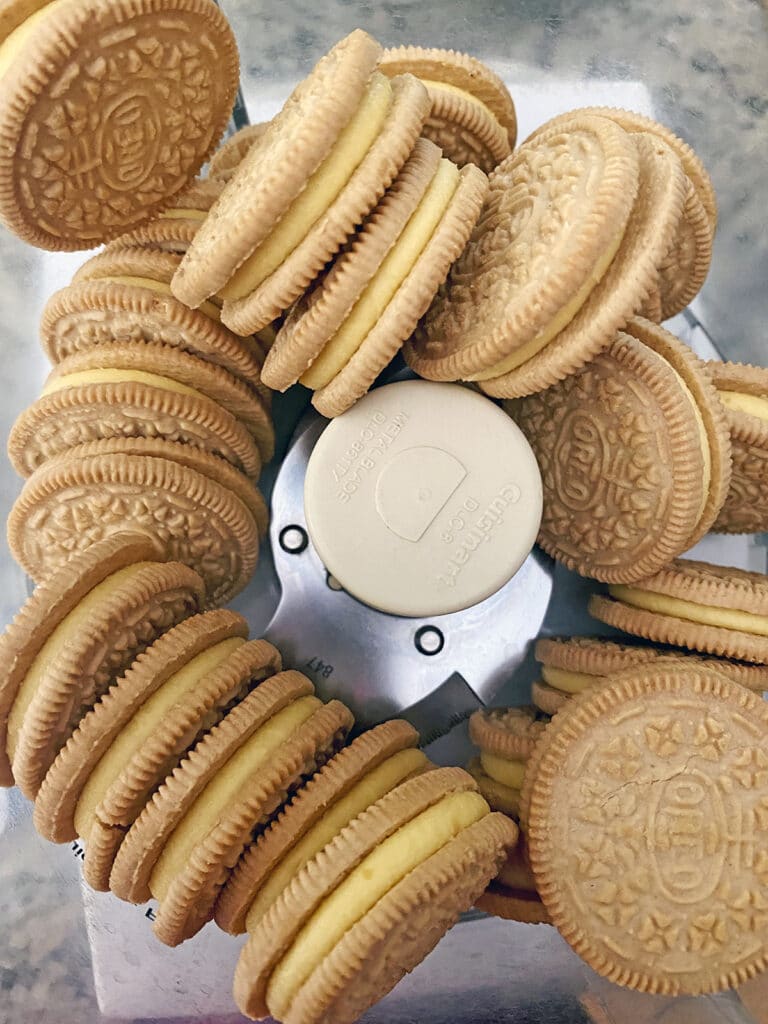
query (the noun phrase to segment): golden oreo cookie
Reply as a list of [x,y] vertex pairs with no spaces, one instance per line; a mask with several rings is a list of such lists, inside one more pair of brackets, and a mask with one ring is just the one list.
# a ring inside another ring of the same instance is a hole
[[[92,564],[93,551],[87,552],[47,582],[36,599],[33,595],[3,639],[7,658],[12,656],[10,679],[3,688],[7,714],[7,749],[13,765],[13,777],[26,796],[34,798],[50,765],[81,719],[131,663],[161,632],[197,611],[204,593],[198,574],[178,562],[158,561],[154,551],[149,559],[124,561],[136,549],[133,537],[126,546],[122,538],[116,542],[104,541],[95,551],[103,559],[99,570]],[[75,571],[74,584],[68,574]]]
[[187,251],[201,224],[220,195],[223,188],[223,182],[207,179],[196,179],[176,200],[173,204],[152,220],[119,237],[107,247],[107,252],[135,247],[147,250],[182,255]]
[[208,176],[211,181],[224,183],[231,178],[247,153],[264,135],[268,126],[268,122],[248,125],[240,129],[227,139],[213,155],[210,161]]
[[253,1017],[273,1016],[289,1024],[302,1024],[329,1019],[345,1024],[354,1020],[387,992],[432,949],[440,937],[477,898],[497,872],[519,833],[507,817],[490,813],[487,804],[475,790],[473,780],[461,769],[438,769],[400,784],[361,814],[302,869],[258,923],[241,954],[235,977],[235,999],[241,1011]]
[[529,439],[539,462],[544,486],[544,513],[539,538],[543,548],[574,571],[603,581],[628,583],[649,576],[697,542],[712,525],[727,494],[731,471],[730,442],[720,404],[706,368],[684,344],[657,325],[635,318],[609,348],[576,373],[545,392],[510,403],[507,409]]
[[682,661],[690,667],[711,669],[759,693],[768,687],[768,667],[722,658],[697,656],[680,649],[623,643],[601,637],[576,637],[544,637],[536,643],[535,657],[541,664],[541,674],[545,694],[554,689],[561,702],[591,687],[608,683],[615,674],[646,664],[655,666],[672,661]]
[[83,598],[108,576],[137,562],[161,558],[160,546],[146,535],[122,532],[96,543],[74,558],[63,571],[55,574],[44,584],[38,586],[0,638],[0,664],[2,671],[0,686],[0,785],[13,786],[14,782],[7,742],[8,718],[24,681],[37,656],[49,638]]
[[595,971],[615,982],[640,991],[669,995],[694,995],[734,987],[768,967],[768,923],[763,907],[768,861],[768,831],[765,826],[765,794],[768,765],[768,707],[758,695],[705,669],[644,665],[603,688],[582,693],[554,718],[537,749],[537,771],[531,787],[528,838],[531,862],[540,897],[560,933]]
[[513,100],[502,80],[480,61],[466,54],[451,50],[410,46],[385,50],[379,68],[390,77],[405,73],[416,75],[426,86],[431,102],[431,109],[422,134],[440,147],[445,156],[461,167],[472,162],[488,173],[511,153],[516,141],[517,123]]
[[366,392],[414,329],[456,257],[460,254],[481,208],[488,184],[478,167],[457,168],[449,160],[440,160],[439,149],[422,138],[391,188],[324,277],[289,314],[266,359],[263,371],[264,381],[282,389],[297,380],[314,390],[313,405],[328,418],[342,413]]
[[185,188],[215,147],[227,124],[238,87],[239,65],[235,39],[225,17],[212,0],[147,0],[138,8],[125,0],[90,0],[49,4],[16,0],[5,5],[0,42],[0,219],[23,240],[53,251],[91,248],[151,218]]
[[[491,173],[489,198],[462,257],[457,261],[440,296],[432,306],[416,339],[405,349],[409,364],[423,377],[445,380],[488,380],[516,371],[527,379],[526,365],[573,319],[610,266],[622,240],[638,190],[639,160],[637,149],[628,134],[607,119],[584,117],[570,120],[562,131],[552,129],[526,144]],[[561,371],[561,377],[594,354],[594,342],[584,335],[570,354],[571,360]],[[532,376],[522,394],[537,387]]]
[[762,574],[685,559],[677,559],[653,576],[627,585],[610,585],[609,596],[594,595],[590,598],[589,610],[593,617],[624,631],[657,642],[670,644],[696,651],[763,665],[768,664],[768,577]]
[[113,534],[130,530],[155,538],[170,557],[198,569],[206,584],[206,604],[223,604],[248,583],[258,560],[259,530],[249,509],[235,493],[197,469],[161,458],[107,452],[76,459],[69,452],[42,465],[26,482],[11,511],[8,522],[8,543],[16,560],[36,582],[62,567],[70,556]]
[[712,362],[708,364],[725,411],[730,432],[733,455],[733,471],[729,493],[714,527],[715,532],[734,533],[758,533],[768,531],[768,369],[742,364]]
[[327,763],[296,795],[281,813],[243,854],[219,896],[215,908],[215,918],[220,927],[234,934],[250,931],[302,867],[362,811],[410,776],[418,774],[430,767],[426,756],[416,748],[418,733],[404,721],[394,719],[364,733]]

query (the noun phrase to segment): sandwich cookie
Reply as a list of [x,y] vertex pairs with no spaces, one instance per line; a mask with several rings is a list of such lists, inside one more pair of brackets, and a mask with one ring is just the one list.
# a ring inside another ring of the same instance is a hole
[[537,771],[532,783],[528,837],[531,864],[541,898],[560,933],[589,966],[610,980],[636,990],[672,996],[704,994],[739,985],[768,966],[768,920],[763,906],[768,867],[765,796],[768,773],[768,707],[761,697],[707,669],[646,665],[603,687],[580,694],[552,720],[537,750]]
[[95,347],[138,341],[161,344],[192,354],[222,367],[259,391],[263,401],[270,400],[266,389],[260,389],[260,375],[263,358],[261,346],[248,339],[237,337],[219,322],[219,308],[213,303],[206,303],[205,311],[188,309],[169,293],[169,282],[180,261],[176,254],[121,248],[108,250],[91,259],[78,271],[75,282],[55,293],[47,302],[41,319],[40,338],[45,353],[54,365],[73,354]]
[[299,871],[358,815],[406,779],[429,769],[430,763],[422,752],[416,749],[419,738],[412,726],[401,720],[392,720],[364,733],[340,752],[303,786],[280,814],[243,854],[220,894],[215,907],[215,920],[224,930],[234,934],[251,931]]
[[88,550],[76,556],[64,571],[53,576],[44,584],[39,585],[0,638],[0,663],[2,670],[0,689],[0,785],[8,787],[15,785],[11,765],[12,754],[8,748],[8,719],[21,687],[37,656],[56,629],[86,596],[110,575],[138,562],[162,558],[161,548],[150,538],[140,534],[117,533],[103,542],[95,544]]
[[205,583],[205,603],[211,607],[225,603],[248,583],[258,561],[259,531],[252,514],[237,494],[204,472],[165,458],[105,452],[76,459],[69,453],[53,458],[38,469],[26,482],[11,511],[8,522],[8,542],[14,558],[37,583],[62,567],[72,555],[116,533],[132,530],[155,539],[167,556],[198,570]]
[[287,1024],[306,1024],[328,1020],[343,1024],[356,1020],[426,956],[463,911],[469,908],[494,876],[518,837],[517,827],[506,816],[490,813],[488,805],[476,790],[472,778],[460,769],[442,768],[404,782],[358,816],[299,872],[256,926],[242,952],[235,973],[234,994],[239,1009],[252,1018],[271,1016]]
[[408,72],[418,77],[427,88],[432,105],[422,134],[440,147],[445,156],[461,167],[468,163],[474,163],[487,173],[510,154],[516,142],[517,122],[514,103],[503,81],[482,62],[466,54],[451,50],[410,46],[386,49],[378,68],[390,77]]
[[668,648],[662,649],[648,645],[627,644],[596,637],[571,637],[567,638],[542,638],[536,643],[535,656],[541,665],[541,680],[533,684],[533,700],[537,707],[551,715],[555,713],[575,695],[593,687],[608,684],[617,673],[633,669],[645,664],[655,667],[662,663],[681,662],[690,667],[711,669],[759,693],[768,688],[768,666],[752,665],[722,658],[697,657],[685,651]]
[[235,38],[224,15],[211,0],[148,0],[138,9],[126,0],[84,0],[78,4],[62,0],[12,0],[4,4],[0,32],[0,219],[23,240],[46,250],[90,249],[151,218],[185,188],[215,148],[230,116],[239,83],[239,62]]
[[440,158],[440,150],[425,139],[420,139],[400,175],[344,252],[311,291],[291,310],[264,363],[263,380],[282,391],[297,380],[314,390],[313,404],[324,416],[338,416],[364,395],[416,326],[464,245],[480,212],[488,188],[484,174],[474,166],[459,171],[451,161]]
[[618,629],[656,642],[672,644],[692,650],[763,665],[768,664],[768,578],[764,574],[719,566],[693,560],[677,559],[653,576],[630,584],[609,586],[609,596],[593,595],[589,602],[589,611],[592,616]]
[[121,236],[109,245],[108,250],[138,247],[147,250],[183,255],[188,249],[202,222],[222,192],[223,182],[210,179],[197,179],[176,200],[172,205],[150,221]]
[[325,705],[313,696],[310,681],[296,672],[282,672],[265,681],[229,713],[191,752],[165,781],[136,820],[119,850],[112,873],[112,887],[117,894],[133,901],[146,899],[150,894],[160,901],[154,932],[164,942],[174,946],[195,934],[212,916],[216,895],[251,837],[283,804],[292,790],[338,749],[352,724],[351,713],[337,700]]
[[255,480],[261,472],[262,458],[251,431],[230,409],[247,414],[262,414],[260,424],[267,439],[273,435],[266,413],[237,381],[199,359],[159,347],[140,343],[82,353],[63,361],[47,380],[40,398],[16,419],[9,436],[8,451],[11,462],[21,475],[28,476],[49,459],[85,442],[113,437],[149,436],[189,445],[223,458]]
[[[192,748],[222,720],[226,713],[266,678],[280,670],[280,657],[265,641],[244,641],[248,631],[239,624],[237,635],[212,643],[196,655],[192,654],[174,670],[161,667],[161,688],[148,699],[106,752],[89,778],[78,800],[74,819],[76,832],[87,840],[83,877],[94,889],[108,891],[111,872],[119,848],[126,834],[152,795]],[[140,666],[139,678],[156,678],[154,663]],[[170,706],[168,721],[161,720],[158,715]]]
[[225,322],[239,333],[252,333],[291,304],[376,203],[409,155],[429,110],[427,91],[411,76],[403,76],[393,84],[375,69],[382,51],[377,42],[358,29],[334,47],[297,88],[267,129],[258,146],[251,147],[198,233],[174,280],[174,295],[193,308],[216,292],[226,300]]
[[712,526],[728,492],[731,469],[730,441],[724,415],[708,370],[686,345],[657,325],[636,317],[605,351],[576,373],[547,391],[506,405],[533,447],[541,470],[544,488],[544,513],[538,541],[549,554],[580,574],[609,582],[627,583],[647,577],[698,542]]
[[[75,823],[77,816],[83,821],[85,806],[77,811],[84,789],[97,787],[103,791],[120,771],[160,722],[160,717],[143,705],[176,673],[181,672],[190,686],[171,685],[155,706],[163,705],[170,719],[194,699],[195,685],[207,682],[206,677],[217,664],[197,657],[210,648],[221,646],[219,661],[247,639],[248,625],[241,616],[227,610],[216,610],[194,615],[168,630],[132,662],[126,671],[81,720],[47,772],[36,798],[34,816],[37,831],[52,842],[69,842],[79,835],[88,840],[90,828],[79,831]],[[142,742],[132,744],[122,737],[112,750],[116,740],[125,727]],[[200,670],[184,674],[189,661],[199,662]],[[86,799],[90,818],[96,800]]]
[[475,907],[490,915],[527,924],[552,924],[548,912],[539,898],[530,864],[526,837],[522,832],[518,844],[510,851],[496,878],[492,880],[485,892],[476,900]]
[[[132,288],[145,288],[166,299],[172,299],[170,283],[181,261],[181,256],[175,253],[155,251],[145,247],[124,244],[120,239],[104,251],[92,257],[81,266],[73,277],[73,289],[87,281],[99,282],[104,286],[121,286]],[[246,338],[244,347],[233,334],[234,346],[247,349],[250,356],[249,364],[244,373],[239,367],[224,367],[237,376],[245,378],[244,383],[256,390],[267,409],[271,404],[272,392],[261,384],[259,371],[253,372],[254,362],[260,366],[274,336],[274,329],[269,327],[255,336]],[[221,300],[215,297],[202,305],[199,311],[215,323],[221,323]],[[164,338],[143,337],[139,339],[132,337],[114,341],[144,340],[149,342],[156,341],[167,344]],[[213,361],[204,351],[196,352],[192,340],[191,353]]]
[[96,382],[96,373],[103,370],[117,377],[115,371],[126,371],[120,382],[131,382],[133,372],[139,373],[137,379],[146,380],[148,376],[163,378],[156,386],[171,389],[175,384],[194,390],[218,405],[245,427],[256,443],[261,461],[268,461],[274,453],[274,431],[269,406],[252,388],[223,368],[179,350],[148,342],[127,342],[103,346],[73,354],[57,365],[49,376],[44,394],[73,385],[78,380]]
[[733,473],[729,493],[714,528],[715,532],[734,533],[758,533],[768,531],[768,369],[743,364],[710,362],[709,366],[721,401],[725,407],[733,454]]
[[473,759],[467,769],[474,777],[480,791],[493,810],[502,812],[517,820],[519,813],[519,799],[527,762],[533,751],[538,737],[545,727],[545,723],[537,718],[536,708],[527,707],[482,709],[474,712],[469,721],[469,733],[471,741],[480,749],[479,758]]
[[224,459],[188,445],[159,438],[132,437],[106,439],[83,443],[71,449],[65,455],[55,457],[58,464],[106,455],[144,456],[173,462],[193,470],[234,494],[242,503],[251,515],[256,526],[259,542],[266,537],[269,525],[269,511],[265,499],[253,481]]
[[208,177],[210,181],[223,183],[229,180],[234,174],[242,160],[256,142],[263,138],[269,123],[264,122],[245,126],[240,129],[224,142],[213,155],[209,164]]
[[[197,611],[203,597],[202,579],[195,572],[178,562],[160,561],[154,545],[131,536],[122,536],[97,544],[96,549],[77,556],[43,585],[38,596],[31,597],[3,638],[3,659],[11,668],[3,686],[3,704],[7,711],[7,753],[13,765],[13,777],[27,798],[34,799],[47,770],[82,718],[138,655],[166,629]],[[134,553],[142,548],[147,553],[137,561]]]
[[[703,164],[691,147],[666,127],[643,115],[617,108],[603,107],[591,107],[572,112],[579,115],[607,117],[631,134],[649,134],[673,150],[680,161],[687,178],[685,200],[678,222],[674,239],[659,266],[659,285],[663,320],[681,311],[697,294],[706,278],[711,261],[713,240],[717,222],[717,202],[711,179]],[[555,118],[544,127],[560,126],[573,114],[565,114]],[[542,128],[529,137],[534,138]]]
[[[430,377],[459,376],[478,380],[482,389],[494,397],[512,397],[545,389],[573,372],[613,340],[616,330],[658,290],[658,266],[672,243],[684,201],[686,180],[680,161],[668,146],[651,136],[631,136],[600,118],[589,149],[569,152],[586,127],[579,119],[566,122],[561,130],[548,131],[505,163],[492,175],[491,199],[467,249],[405,356],[416,370]],[[562,149],[577,170],[565,192],[540,161]],[[596,166],[605,176],[591,203],[579,199],[578,177]],[[492,304],[477,301],[479,281],[495,296]],[[575,211],[553,225],[556,207],[573,205]],[[553,195],[550,204],[543,207],[539,198],[542,186]],[[572,262],[567,273],[559,255],[569,251]],[[628,148],[624,163],[610,147]],[[516,196],[527,194],[530,202],[517,205]],[[598,134],[607,124],[611,126],[604,140]],[[515,227],[511,237],[507,229],[510,216]],[[594,236],[597,228],[603,230],[602,242]],[[595,118],[586,120],[595,129]]]

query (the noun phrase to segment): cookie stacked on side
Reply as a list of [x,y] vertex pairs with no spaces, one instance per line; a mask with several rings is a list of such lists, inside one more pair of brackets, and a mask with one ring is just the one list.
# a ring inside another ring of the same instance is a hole
[[[476,711],[470,718],[469,727],[470,740],[479,748],[479,755],[467,764],[467,770],[476,780],[480,791],[493,810],[506,814],[520,823],[520,798],[527,764],[546,726],[548,718],[537,714],[534,707],[507,707]],[[548,915],[539,898],[529,862],[525,834],[521,833],[520,842],[509,854],[498,874],[474,905],[492,915],[531,924],[549,923]]]
[[489,396],[516,397],[540,391],[563,379],[608,346],[633,314],[657,308],[663,316],[682,307],[699,288],[709,264],[716,212],[713,193],[706,172],[687,146],[661,125],[625,111],[593,108],[564,115],[543,126],[490,174],[490,197],[465,251],[404,353],[414,371],[432,380],[475,380]]
[[603,352],[550,389],[504,405],[532,445],[542,473],[545,505],[538,543],[550,554],[580,574],[611,583],[631,582],[651,575],[696,544],[715,524],[729,492],[732,467],[730,432],[709,367],[666,329],[640,318],[632,318]]
[[730,489],[723,508],[714,527],[714,531],[729,533],[756,533],[768,531],[768,369],[741,364],[712,362],[708,364],[725,411],[730,432],[733,457],[733,470]]
[[40,398],[15,421],[8,442],[9,457],[18,472],[28,479],[9,516],[8,531],[12,552],[28,574],[39,581],[66,561],[70,554],[115,531],[133,528],[157,537],[172,556],[198,569],[205,580],[209,604],[223,604],[248,582],[255,567],[260,541],[267,531],[268,511],[256,484],[262,468],[275,452],[270,393],[259,381],[264,352],[256,340],[236,337],[220,324],[218,308],[211,304],[198,311],[187,310],[171,296],[169,285],[180,256],[137,248],[114,248],[90,259],[78,272],[72,284],[49,299],[41,322],[43,346],[54,364]]

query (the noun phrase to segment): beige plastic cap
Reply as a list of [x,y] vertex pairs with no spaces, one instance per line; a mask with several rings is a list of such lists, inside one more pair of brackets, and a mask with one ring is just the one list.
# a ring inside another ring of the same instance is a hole
[[459,385],[407,380],[375,389],[326,428],[310,456],[305,481],[305,516],[312,541],[326,568],[353,597],[386,613],[414,617],[434,616],[464,609],[492,595],[516,573],[534,546],[542,515],[542,479],[533,452],[516,424],[488,398]]

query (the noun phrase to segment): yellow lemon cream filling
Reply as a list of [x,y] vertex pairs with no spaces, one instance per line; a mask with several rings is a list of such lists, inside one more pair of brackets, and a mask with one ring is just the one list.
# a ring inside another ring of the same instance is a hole
[[350,360],[379,319],[418,260],[444,215],[458,185],[459,179],[458,169],[451,161],[443,159],[419,204],[376,273],[337,332],[326,344],[312,365],[301,378],[301,384],[316,390],[328,384]]
[[560,669],[548,666],[542,666],[541,673],[543,680],[551,686],[561,691],[573,694],[582,692],[595,684],[601,677],[597,675]]
[[267,909],[274,903],[293,877],[353,819],[411,775],[425,767],[427,762],[426,754],[416,749],[406,749],[395,754],[367,774],[345,795],[324,812],[322,817],[281,859],[257,893],[248,912],[246,923],[247,930],[251,932]]
[[0,79],[5,75],[40,23],[51,15],[57,7],[61,6],[67,0],[53,0],[28,17],[9,34],[0,44]]
[[235,273],[220,293],[224,299],[235,300],[243,298],[252,292],[285,261],[339,195],[379,134],[391,104],[392,92],[389,80],[377,71],[373,76],[359,107],[339,136],[329,154],[309,180],[305,188],[295,200],[267,238],[242,265]]
[[426,78],[421,78],[422,83],[431,91],[442,92],[452,94],[460,97],[465,102],[471,103],[475,107],[480,109],[486,117],[489,117],[492,121],[506,132],[493,111],[481,100],[476,96],[469,92],[451,84]]
[[511,788],[520,790],[522,786],[525,772],[525,762],[503,758],[487,752],[481,752],[480,759],[482,767],[486,774],[495,780]]
[[567,327],[579,312],[593,290],[600,282],[616,256],[624,235],[624,228],[622,228],[595,264],[587,278],[575,295],[537,336],[519,347],[498,363],[490,368],[468,375],[466,379],[474,381],[484,381],[501,376],[515,369],[536,355],[558,334]]
[[47,382],[42,391],[42,397],[65,389],[89,384],[124,383],[140,383],[183,394],[204,398],[203,393],[170,378],[142,370],[103,368],[78,371],[53,378]]
[[208,784],[187,811],[169,838],[153,869],[150,880],[150,888],[154,898],[163,899],[173,881],[183,868],[193,850],[217,824],[221,814],[234,799],[257,769],[266,763],[301,725],[322,705],[317,697],[307,696],[296,700],[274,715],[251,736],[229,759]]
[[735,411],[739,411],[768,422],[768,399],[749,394],[730,391],[720,391],[719,395],[724,405]]
[[273,971],[267,987],[267,1004],[272,1015],[279,1019],[283,1019],[299,989],[347,931],[408,874],[447,844],[466,828],[483,818],[490,810],[486,801],[474,791],[449,794],[404,825],[375,848],[317,908]]
[[50,635],[32,662],[19,688],[9,714],[7,743],[9,754],[13,758],[20,729],[25,715],[41,682],[60,657],[62,651],[82,637],[92,616],[99,611],[108,597],[150,563],[140,562],[122,569],[112,574],[92,589],[63,619]]
[[768,617],[738,610],[708,606],[624,585],[610,585],[609,592],[614,598],[634,607],[696,623],[734,630],[761,636],[768,636]]
[[239,637],[224,640],[193,658],[173,675],[138,709],[116,737],[93,770],[84,787],[77,804],[74,819],[78,835],[87,840],[92,826],[95,812],[105,795],[127,764],[149,739],[171,709],[195,691],[200,682],[245,641]]

